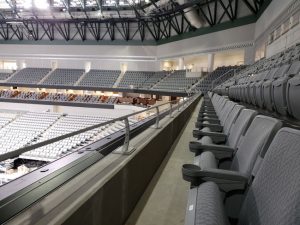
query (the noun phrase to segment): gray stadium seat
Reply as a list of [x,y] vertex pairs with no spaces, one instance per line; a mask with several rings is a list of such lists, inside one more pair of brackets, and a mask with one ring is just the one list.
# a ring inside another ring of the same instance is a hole
[[296,118],[296,119],[300,120],[300,103],[299,99],[300,93],[300,74],[298,74],[298,75],[292,78],[288,81],[287,88],[287,95],[286,97],[288,110],[289,114]]
[[[198,166],[198,170],[203,172],[207,171],[211,173],[213,178],[218,178],[223,171],[214,170],[218,168],[228,169],[228,161],[232,160],[229,169],[231,171],[235,171],[244,176],[250,178],[252,170],[259,154],[263,157],[273,137],[280,128],[281,128],[282,124],[279,120],[269,117],[258,115],[254,119],[244,135],[242,134],[239,139],[236,146],[231,142],[227,145],[214,145],[212,141],[208,141],[197,149],[191,149],[197,153],[201,152],[201,154],[195,157],[194,164]],[[185,176],[185,167],[190,164],[183,165],[183,173]],[[206,137],[205,141],[210,138],[205,136],[202,140]],[[237,132],[232,134],[237,136]],[[222,164],[223,160],[227,163]],[[209,171],[214,168],[213,172]],[[194,166],[192,170],[196,170]],[[217,176],[213,176],[214,173]]]
[[268,76],[268,80],[264,82],[262,86],[263,88],[263,93],[264,105],[267,110],[272,111],[274,107],[273,103],[272,94],[272,83],[276,80],[284,75],[288,70],[290,66],[291,65],[283,65],[277,70],[273,77],[269,76],[271,77]]
[[[299,209],[300,200],[299,196],[300,190],[300,178],[299,174],[300,156],[300,131],[289,128],[282,128],[275,136],[259,168],[260,168],[249,189],[246,193],[246,197],[242,204],[240,212],[237,212],[238,216],[238,225],[296,225],[300,224],[300,207]],[[223,193],[219,189],[216,183],[210,181],[202,184],[198,187],[192,188],[189,193],[188,205],[186,215],[185,225],[197,225],[212,224],[225,225],[230,224],[225,209],[224,202],[227,203]],[[235,191],[244,191],[243,187]],[[233,206],[234,205],[230,205],[225,208]]]
[[282,115],[286,115],[287,113],[286,93],[286,88],[288,80],[295,75],[299,73],[300,69],[300,61],[295,61],[297,62],[293,62],[291,66],[287,72],[281,77],[275,81],[273,83],[273,97],[274,107],[276,111]]
[[240,113],[245,107],[240,105],[235,105],[231,112],[230,112],[228,116],[225,120],[222,133],[216,132],[211,132],[211,131],[208,127],[204,128],[201,130],[194,130],[193,132],[193,136],[196,138],[200,138],[204,136],[208,136],[212,138],[213,142],[216,143],[225,142],[229,133],[230,133],[230,129],[234,123]]
[[263,108],[264,104],[263,91],[263,87],[262,87],[264,82],[265,82],[274,76],[274,75],[278,69],[279,68],[272,68],[268,73],[264,73],[261,77],[261,79],[260,81],[256,83],[255,88],[256,89],[255,94],[255,99],[256,105],[260,107],[261,108]]
[[224,147],[228,146],[228,150],[230,154],[232,154],[236,151],[239,140],[242,135],[244,135],[249,126],[253,119],[257,114],[257,112],[253,110],[247,109],[243,109],[230,129],[229,134],[225,143],[225,145],[216,145],[212,144],[212,139],[210,142],[209,138],[205,137],[204,139],[200,139],[200,141],[196,141],[190,142],[189,147],[191,151],[198,152],[200,153],[205,150],[204,148],[208,146],[201,142],[206,139],[209,145],[209,146],[212,150],[216,150],[216,148],[222,148],[221,153],[224,151]]

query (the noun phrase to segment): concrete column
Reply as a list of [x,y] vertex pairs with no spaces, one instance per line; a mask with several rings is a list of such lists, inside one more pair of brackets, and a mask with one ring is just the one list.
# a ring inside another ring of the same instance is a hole
[[214,69],[214,58],[215,54],[213,53],[209,53],[208,56],[208,72],[212,72]]
[[26,67],[25,61],[23,60],[17,60],[17,67],[18,69],[22,69]]
[[244,64],[246,65],[250,65],[254,63],[255,59],[255,49],[253,45],[252,47],[248,47],[244,48]]
[[179,70],[183,70],[184,68],[184,58],[182,57],[178,59],[178,68]]

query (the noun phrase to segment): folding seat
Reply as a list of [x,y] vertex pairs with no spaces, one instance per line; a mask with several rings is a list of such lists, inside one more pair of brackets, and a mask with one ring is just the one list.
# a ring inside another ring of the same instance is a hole
[[226,120],[229,114],[232,110],[236,104],[237,103],[235,103],[231,101],[226,101],[224,106],[218,115],[218,119],[212,118],[205,118],[205,121],[199,121],[195,123],[196,128],[203,129],[201,128],[208,127],[214,131],[221,131],[223,128],[224,123]]
[[[200,143],[192,145],[190,143],[190,150],[196,153],[194,165],[187,164],[183,166],[183,174],[190,172],[190,167],[193,171],[197,170],[202,171],[210,171],[210,169],[227,169],[246,175],[249,179],[254,165],[259,154],[263,157],[267,148],[276,132],[281,128],[282,124],[278,119],[265,116],[259,115],[254,118],[245,134],[239,134],[234,130],[229,136],[228,141],[228,145],[215,145],[209,137],[203,137]],[[192,178],[193,182],[197,182],[198,179],[194,180]],[[216,174],[223,171],[215,171]],[[190,179],[189,175],[187,179]],[[233,138],[230,137],[232,134]]]
[[252,89],[255,84],[254,82],[255,82],[257,75],[258,74],[253,74],[249,77],[248,84],[247,82],[245,89],[246,87],[246,94],[245,98],[247,103],[250,104],[252,103],[251,92],[252,94]]
[[247,102],[247,87],[250,80],[250,77],[245,77],[242,85],[241,86],[241,101],[243,102]]
[[212,132],[210,128],[208,127],[206,127],[201,130],[193,130],[193,136],[198,139],[204,137],[202,136],[207,136],[211,137],[213,142],[216,143],[226,142],[228,136],[230,132],[231,128],[235,122],[237,118],[240,113],[245,107],[240,105],[235,105],[231,112],[230,112],[228,116],[225,120],[222,132]]
[[256,84],[261,80],[265,73],[266,75],[267,71],[263,71],[265,72],[260,72],[254,76],[253,80],[255,80],[250,84],[249,89],[249,93],[248,91],[250,102],[250,104],[255,105],[256,105],[256,97],[255,99],[256,91]]
[[300,73],[289,80],[287,86],[286,98],[288,110],[289,114],[296,118],[296,119],[300,120],[300,102],[299,98],[300,94]]
[[281,77],[275,81],[273,83],[273,90],[272,90],[274,106],[275,110],[282,115],[287,115],[287,111],[286,93],[286,89],[288,81],[290,78],[299,73],[300,69],[300,61],[295,61],[297,62],[293,62],[291,66],[287,72]]
[[213,102],[211,107],[206,107],[204,106],[201,110],[198,115],[198,121],[200,121],[204,120],[209,117],[218,118],[219,114],[221,113],[224,106],[228,100],[222,96],[218,96],[218,94],[216,97],[212,99]]
[[[195,152],[197,155],[204,151],[208,149],[213,149],[216,153],[219,149],[221,153],[224,153],[228,148],[229,154],[236,152],[237,146],[241,136],[244,135],[250,124],[254,118],[257,114],[257,112],[253,110],[247,109],[245,109],[241,110],[241,111],[232,125],[227,135],[225,134],[220,133],[220,136],[215,133],[211,134],[213,135],[203,136],[205,135],[205,131],[207,132],[211,132],[211,130],[207,130],[201,129],[203,130],[199,131],[199,135],[203,134],[201,139],[198,141],[191,141],[189,144],[190,151]],[[216,145],[213,143],[219,143],[215,140],[217,139],[222,140],[222,136],[226,136],[224,143],[226,144],[222,145]]]
[[263,83],[270,79],[270,78],[274,76],[274,75],[278,69],[279,68],[274,68],[269,71],[267,71],[261,75],[260,79],[255,85],[255,102],[258,107],[263,108],[264,103],[263,94],[263,89],[262,87]]
[[[300,178],[299,174],[300,156],[300,131],[289,128],[282,128],[275,136],[264,157],[257,166],[253,181],[247,189],[248,178],[242,176],[238,176],[233,173],[226,173],[222,178],[224,179],[223,183],[220,182],[204,181],[209,180],[210,173],[194,173],[201,177],[203,183],[196,187],[192,187],[189,192],[188,203],[186,213],[185,225],[215,224],[222,225],[234,224],[245,225],[296,225],[300,224],[300,200],[299,196],[300,190]],[[230,223],[228,216],[230,214],[229,209],[236,207],[237,202],[233,201],[229,202],[227,196],[233,196],[239,193],[245,193],[245,198],[241,201],[241,205],[235,212],[236,217],[230,216],[234,223]],[[235,184],[230,186],[225,181],[228,180]],[[216,179],[221,181],[221,178]]]
[[272,83],[276,80],[284,75],[288,70],[290,66],[291,65],[287,64],[280,67],[273,76],[274,77],[268,76],[269,79],[262,84],[263,94],[263,99],[264,107],[270,111],[272,111],[274,107],[273,102],[272,87]]

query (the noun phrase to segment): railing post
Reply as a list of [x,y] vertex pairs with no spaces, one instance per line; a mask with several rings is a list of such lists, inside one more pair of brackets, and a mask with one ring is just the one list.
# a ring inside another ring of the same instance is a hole
[[125,124],[125,134],[124,143],[122,149],[122,153],[126,153],[128,151],[130,136],[130,127],[128,118],[127,116],[124,120]]
[[157,105],[156,110],[156,119],[155,128],[158,129],[159,127],[159,108]]
[[124,141],[123,145],[119,147],[119,148],[114,151],[114,153],[119,154],[129,155],[130,154],[135,150],[135,148],[129,145],[130,137],[130,126],[128,117],[127,117],[123,119],[123,120],[125,124],[125,130]]
[[170,118],[173,118],[172,112],[173,114],[173,109],[172,100],[170,103],[170,115],[169,113]]
[[177,109],[179,113],[180,111],[181,104],[180,101],[178,101],[178,104]]

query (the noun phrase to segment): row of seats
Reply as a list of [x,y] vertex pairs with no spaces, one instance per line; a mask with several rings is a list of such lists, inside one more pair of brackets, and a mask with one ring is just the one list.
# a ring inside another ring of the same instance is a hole
[[70,86],[74,85],[85,72],[81,69],[56,69],[44,80],[43,81],[41,84],[52,85],[63,85]]
[[15,73],[7,82],[12,83],[32,84],[36,84],[42,80],[51,70],[50,68],[25,68]]
[[198,140],[190,142],[189,149],[195,153],[194,163],[183,165],[182,170],[183,178],[191,183],[186,214],[186,225],[223,224],[245,224],[266,225],[270,224],[291,225],[300,224],[299,211],[300,198],[296,197],[300,194],[300,177],[298,173],[300,162],[300,130],[282,127],[282,122],[274,118],[260,115],[254,110],[248,109],[222,96],[210,92],[204,98],[202,106],[199,112],[196,124],[196,128],[193,132],[194,137]]
[[129,104],[146,106],[155,104],[156,100],[154,99],[143,98],[139,98],[125,97],[126,98],[118,97],[112,97],[101,95],[102,96],[97,95],[85,94],[82,95],[78,94],[56,93],[39,92],[29,91],[4,90],[3,90],[0,90],[0,98],[9,99],[16,99],[29,100],[42,101],[65,102],[73,102],[93,104],[100,104],[104,103],[109,104]]
[[[63,86],[99,87],[112,88],[117,81],[121,73],[121,70],[91,70],[86,73],[81,69],[66,69],[58,68],[52,71],[50,68],[25,68],[18,71],[12,76],[10,78],[10,74],[3,74],[3,80],[0,72],[0,81],[16,84],[33,84]],[[130,88],[147,90],[149,89],[165,91],[184,92],[199,80],[198,79],[192,78],[187,78],[184,70],[170,72],[166,71],[153,72],[149,71],[126,71],[118,86],[121,88]]]
[[0,81],[4,81],[8,79],[12,74],[12,72],[5,72],[1,71],[0,74]]
[[78,86],[98,87],[109,87],[109,88],[113,87],[113,86],[117,80],[121,72],[120,70],[90,70],[89,72],[85,74],[83,78],[78,84]]
[[[206,93],[212,88],[213,82],[218,81],[218,83],[222,83],[231,78],[235,73],[235,71],[239,71],[246,67],[243,65],[241,66],[224,66],[216,68],[215,70],[207,75],[194,87],[194,91],[198,92],[199,91],[200,91],[205,94]],[[218,84],[214,85],[217,86]]]
[[275,111],[282,116],[292,116],[297,119],[300,119],[300,109],[298,106],[298,93],[300,93],[299,85],[300,81],[300,63],[299,59],[300,55],[300,47],[296,45],[294,49],[289,49],[271,58],[264,61],[265,65],[258,67],[256,65],[252,66],[256,71],[243,71],[233,79],[217,87],[214,91],[220,94],[227,95],[232,99],[250,104],[260,108],[265,109],[271,112]]
[[[27,112],[19,114],[12,114],[0,113],[0,137],[2,141],[0,144],[0,154],[2,154],[16,150],[20,148],[44,141],[94,125],[113,119],[113,118],[105,116],[88,116],[64,114],[47,112]],[[72,152],[76,151],[80,148],[110,135],[124,128],[125,124],[122,122],[116,122],[88,131],[79,134],[27,152],[20,155],[19,158],[41,161],[52,161]],[[135,118],[130,118],[128,123],[133,124],[138,122]]]
[[176,70],[178,71],[174,71],[169,74],[163,79],[151,88],[153,90],[166,91],[183,92],[187,90],[194,84],[198,82],[198,79],[196,78],[192,78],[186,77],[186,71],[184,70]]
[[145,71],[126,71],[122,79],[118,85],[118,87],[125,88],[129,88],[138,89],[143,87],[143,83],[145,83],[150,77],[154,76],[155,72]]

